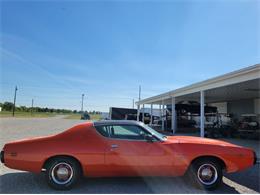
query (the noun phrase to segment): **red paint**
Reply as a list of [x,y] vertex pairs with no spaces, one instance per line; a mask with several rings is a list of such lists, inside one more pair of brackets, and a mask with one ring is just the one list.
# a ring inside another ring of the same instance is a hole
[[[203,156],[214,156],[223,160],[226,166],[226,171],[231,172],[240,171],[253,165],[254,156],[252,150],[221,141],[196,137],[180,136],[169,136],[167,140],[163,142],[152,142],[113,139],[104,137],[98,133],[92,123],[88,122],[83,124],[78,125],[60,134],[44,137],[29,139],[7,143],[4,147],[5,157],[5,165],[10,168],[39,173],[48,158],[58,155],[68,155],[78,159],[82,166],[85,176],[99,177],[112,176],[179,176],[184,174],[190,164],[195,158]],[[112,144],[118,144],[119,148],[111,149]]]

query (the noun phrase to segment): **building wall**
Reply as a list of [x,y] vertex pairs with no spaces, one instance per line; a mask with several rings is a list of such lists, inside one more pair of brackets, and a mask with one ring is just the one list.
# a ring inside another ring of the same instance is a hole
[[260,98],[256,99],[254,101],[254,110],[255,114],[258,114],[259,116],[260,112]]
[[[156,108],[153,108],[153,116],[160,116],[160,110]],[[151,109],[149,108],[144,108],[144,112],[146,113],[150,113],[151,111]],[[141,106],[140,110],[141,114],[143,112],[143,108]],[[161,111],[162,113],[162,108]]]
[[217,107],[218,111],[218,113],[225,113],[226,115],[227,111],[227,102],[220,102],[216,103],[212,103],[208,105],[210,106],[214,106]]
[[254,101],[254,109],[256,115],[257,113],[257,117],[259,124],[260,122],[260,98],[256,99]]
[[227,110],[230,115],[230,113],[234,114],[234,118],[238,118],[242,115],[240,114],[251,114],[255,113],[255,104],[254,99],[249,99],[245,100],[231,101],[227,103]]

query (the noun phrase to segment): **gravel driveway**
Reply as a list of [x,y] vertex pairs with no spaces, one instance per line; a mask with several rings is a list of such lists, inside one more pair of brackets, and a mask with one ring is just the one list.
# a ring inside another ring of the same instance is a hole
[[[55,191],[48,187],[44,179],[44,174],[34,174],[10,169],[5,167],[1,163],[0,168],[0,193],[80,193],[148,193],[224,193],[260,193],[260,169],[259,164],[245,171],[239,173],[229,174],[224,177],[224,185],[212,192],[210,192],[199,190],[184,182],[183,178],[179,177],[173,178],[161,178],[157,177],[143,178],[86,178],[82,181],[70,191]],[[47,135],[57,133],[76,124],[83,122],[78,120],[63,119],[60,115],[59,117],[47,118],[24,119],[22,118],[0,118],[0,147],[2,148],[5,143],[9,141],[29,137]]]

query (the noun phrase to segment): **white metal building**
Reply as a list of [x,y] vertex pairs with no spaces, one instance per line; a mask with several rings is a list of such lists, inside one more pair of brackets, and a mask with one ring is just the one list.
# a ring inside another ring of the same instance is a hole
[[[200,102],[200,116],[204,116],[204,106],[205,104],[217,106],[221,112],[232,113],[239,115],[249,113],[253,113],[258,114],[258,118],[260,115],[260,64],[254,65],[210,79],[200,82],[184,87],[161,94],[138,101],[137,103],[138,109],[143,108],[149,105],[152,114],[154,104],[155,105],[160,105],[164,113],[165,106],[171,104],[172,108],[176,108],[175,107],[176,102],[183,101],[187,101],[194,100]],[[171,126],[173,133],[175,132],[177,125],[176,114],[175,109],[171,110],[173,110]],[[200,117],[200,133],[201,137],[204,137],[204,127],[205,121],[204,117]],[[164,129],[163,125],[161,129]]]

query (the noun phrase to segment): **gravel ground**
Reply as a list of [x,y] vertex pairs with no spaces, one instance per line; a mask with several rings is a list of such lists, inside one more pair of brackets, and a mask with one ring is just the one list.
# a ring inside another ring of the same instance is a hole
[[[79,184],[69,191],[55,191],[48,187],[44,178],[44,174],[35,174],[9,169],[0,164],[0,192],[3,193],[78,193],[112,193],[116,194],[121,193],[196,193],[219,193],[217,194],[226,193],[260,193],[260,169],[259,164],[249,169],[242,172],[225,175],[224,180],[223,178],[224,184],[219,188],[212,192],[205,191],[196,189],[189,184],[184,182],[183,178],[179,177],[173,178],[162,178],[158,177],[142,178],[84,178]],[[0,147],[2,148],[4,144],[9,141],[29,137],[47,135],[57,133],[62,131],[65,129],[81,122],[80,120],[75,120],[63,119],[60,115],[59,117],[49,118],[26,119],[20,118],[4,118],[0,119]]]

